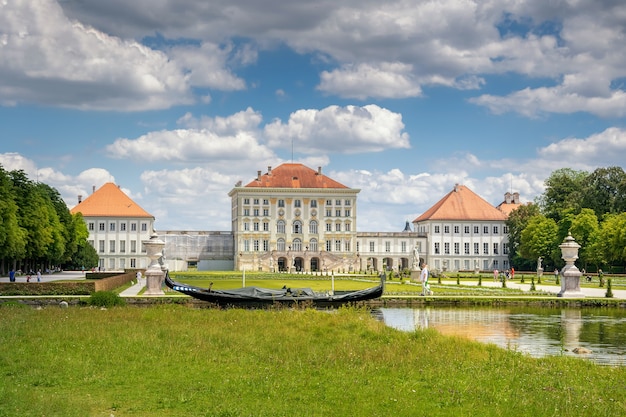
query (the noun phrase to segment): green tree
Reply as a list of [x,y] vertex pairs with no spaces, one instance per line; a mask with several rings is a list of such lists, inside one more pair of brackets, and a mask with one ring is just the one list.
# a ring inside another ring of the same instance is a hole
[[571,208],[576,213],[580,210],[583,199],[583,183],[589,174],[584,171],[576,171],[569,168],[563,168],[553,171],[545,182],[546,188],[543,194],[539,199],[539,204],[544,215],[558,222],[561,218],[562,212]]
[[613,166],[615,167],[599,168],[595,170],[582,181],[582,198],[581,205],[594,211],[596,216],[600,217],[606,213],[617,213],[625,211],[624,202],[626,198],[624,194],[624,185],[626,185],[626,174],[621,167]]
[[519,248],[521,241],[521,236],[530,219],[541,214],[540,213],[539,206],[535,204],[520,205],[519,207],[511,212],[506,222],[509,233],[509,264],[519,270],[530,270],[535,266],[534,261],[524,258],[519,252]]
[[18,212],[19,208],[15,196],[11,179],[7,172],[0,165],[0,255],[2,274],[6,274],[5,267],[5,262],[9,261],[11,263],[8,268],[16,268],[16,260],[23,259],[25,255],[26,239],[26,231],[19,226]]
[[594,247],[594,251],[601,251],[605,256],[606,262],[610,263],[617,262],[621,263],[626,261],[626,212],[618,214],[607,214],[601,223],[596,243],[597,247]]
[[542,215],[538,215],[531,218],[522,232],[520,245],[519,249],[520,255],[527,259],[536,259],[540,257],[549,259],[553,261],[558,260],[558,254],[556,249],[558,249],[558,228],[555,221]]
[[581,245],[579,252],[579,259],[582,266],[586,269],[588,269],[588,263],[594,263],[593,256],[593,246],[592,244],[599,230],[599,224],[598,219],[594,211],[589,208],[583,208],[579,214],[572,219],[569,231],[577,243]]

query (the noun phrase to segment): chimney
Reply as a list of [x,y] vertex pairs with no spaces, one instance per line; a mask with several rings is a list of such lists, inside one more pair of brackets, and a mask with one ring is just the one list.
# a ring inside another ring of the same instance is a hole
[[268,166],[268,175],[272,175],[271,174],[272,167],[270,166]]
[[94,184],[92,187],[92,194],[95,193],[96,190],[96,186]]
[[257,172],[257,181],[260,181],[261,179],[261,172],[259,169]]
[[79,205],[82,201],[82,195],[78,195],[78,203]]
[[318,170],[317,175],[322,175],[322,167],[320,166],[318,166]]
[[520,202],[519,198],[519,194],[520,193],[516,192],[514,193],[513,194],[513,201],[515,204],[519,204]]
[[510,193],[508,192],[506,192],[505,195],[505,202],[506,204],[510,204],[514,201],[512,201],[512,197]]

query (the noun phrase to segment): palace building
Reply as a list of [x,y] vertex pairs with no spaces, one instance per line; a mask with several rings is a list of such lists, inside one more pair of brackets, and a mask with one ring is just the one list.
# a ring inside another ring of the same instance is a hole
[[[164,256],[170,269],[181,271],[193,266],[200,270],[280,271],[307,272],[398,271],[415,268],[418,263],[427,262],[433,271],[467,271],[505,269],[509,268],[507,218],[510,212],[519,206],[519,194],[506,193],[504,202],[495,207],[465,186],[456,184],[451,191],[411,223],[407,220],[403,230],[395,232],[357,231],[358,189],[353,189],[325,175],[320,168],[315,170],[298,163],[285,163],[275,168],[269,167],[265,173],[258,171],[256,177],[245,185],[241,181],[230,191],[232,227],[230,231],[158,231],[158,237],[165,242]],[[100,256],[99,267],[109,269],[143,268],[149,263],[141,243],[151,238],[155,218],[130,199],[116,184],[107,183],[83,201],[70,211],[82,213],[89,230],[89,240]]]

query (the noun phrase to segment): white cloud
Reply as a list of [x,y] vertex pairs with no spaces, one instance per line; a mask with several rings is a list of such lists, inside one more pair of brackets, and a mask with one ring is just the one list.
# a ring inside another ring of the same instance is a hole
[[409,137],[405,131],[401,115],[375,105],[359,106],[348,106],[344,107],[332,106],[319,110],[312,109],[306,110],[299,110],[291,114],[289,119],[286,123],[276,120],[265,126],[265,135],[268,140],[268,145],[273,148],[286,148],[292,145],[301,153],[305,153],[334,152],[350,154],[365,152],[379,152],[386,149],[395,148],[410,148]]

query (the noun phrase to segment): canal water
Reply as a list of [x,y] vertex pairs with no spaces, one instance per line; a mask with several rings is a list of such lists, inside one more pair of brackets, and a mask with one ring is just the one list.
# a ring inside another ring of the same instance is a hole
[[[603,365],[626,366],[626,311],[619,309],[570,309],[517,307],[507,308],[485,308],[425,307],[423,308],[380,308],[374,313],[389,326],[404,331],[431,328],[445,335],[457,335],[481,342],[495,344],[503,348],[523,352],[533,357],[542,357],[550,355],[561,355],[590,360]],[[592,352],[580,355],[572,351],[577,348],[584,348]]]

